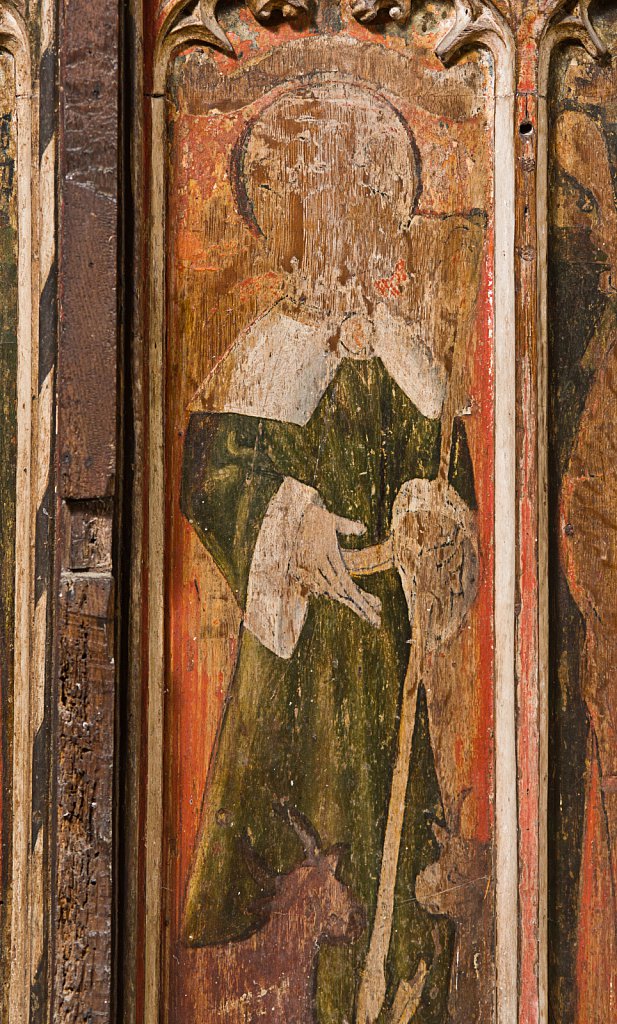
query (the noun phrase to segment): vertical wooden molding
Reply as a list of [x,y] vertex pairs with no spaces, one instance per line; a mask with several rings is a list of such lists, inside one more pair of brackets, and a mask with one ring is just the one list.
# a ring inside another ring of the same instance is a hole
[[495,127],[495,538],[495,620],[496,670],[495,690],[496,810],[496,926],[497,1022],[507,1024],[515,1019],[517,992],[516,930],[513,925],[517,896],[516,848],[517,836],[515,774],[515,732],[513,615],[515,583],[515,541],[513,520],[515,457],[514,421],[515,328],[514,295],[512,281],[514,178],[512,163],[513,60],[511,39],[507,38],[498,66]]
[[495,62],[495,152],[494,175],[495,259],[494,274],[495,314],[495,508],[494,539],[495,573],[494,580],[495,600],[494,623],[496,659],[495,665],[496,835],[495,867],[496,875],[496,1011],[498,1024],[509,1024],[517,1018],[517,882],[516,725],[514,659],[515,539],[515,374],[514,206],[515,200],[514,150],[512,128],[514,109],[514,40],[507,22],[492,7],[484,6],[473,21],[462,4],[457,9],[457,23],[441,45],[443,56],[448,59],[462,46],[472,42],[489,47]]
[[58,410],[55,634],[54,653],[55,755],[53,765],[55,794],[53,842],[55,846],[52,990],[50,1016],[55,1023],[88,1019],[111,1022],[114,1014],[113,971],[115,904],[116,653],[116,581],[112,540],[116,509],[116,447],[119,390],[118,235],[120,8],[116,0],[93,4],[79,0],[64,0],[60,10],[59,49],[60,98],[59,165],[60,176]]
[[541,831],[537,817],[540,801],[539,759],[540,753],[539,709],[540,699],[538,667],[539,641],[539,571],[537,541],[539,506],[538,481],[537,366],[537,258],[535,200],[537,143],[536,53],[534,44],[530,47],[519,25],[517,56],[517,86],[514,130],[516,170],[515,243],[516,304],[517,333],[516,344],[517,444],[516,486],[517,490],[517,630],[516,664],[518,727],[519,907],[519,1020],[539,1021],[539,965],[542,954],[539,948],[540,878],[539,849]]
[[[138,454],[144,450],[144,433],[145,429],[143,379],[144,313],[142,297],[145,286],[143,274],[144,254],[143,240],[147,229],[144,207],[143,177],[144,169],[143,152],[145,137],[143,98],[143,12],[139,0],[131,0],[128,6],[126,50],[131,76],[132,102],[125,105],[130,136],[129,157],[130,191],[125,198],[133,212],[131,231],[131,250],[133,274],[127,323],[130,334],[129,358],[127,362],[128,414],[131,418],[133,462],[130,484],[126,498],[126,521],[130,528],[130,566],[127,575],[128,595],[141,595],[143,572],[143,520],[136,510],[143,508],[145,467]],[[141,665],[143,654],[140,621],[131,609],[127,625],[127,659],[133,670],[127,674],[124,723],[123,776],[120,794],[124,827],[123,855],[119,867],[122,874],[121,894],[122,918],[120,922],[119,1002],[118,1021],[135,1021],[137,1014],[137,996],[140,986],[139,951],[141,943],[135,924],[142,902],[139,869],[142,835],[140,830],[142,741],[141,724],[144,712]]]
[[3,895],[10,918],[10,941],[4,950],[9,988],[2,1010],[11,1024],[41,1021],[45,1011],[46,959],[49,890],[47,868],[47,830],[49,808],[48,739],[49,632],[50,526],[52,519],[50,458],[53,440],[56,276],[55,271],[55,6],[52,0],[42,0],[22,13],[26,4],[0,4],[0,46],[12,56],[15,70],[13,122],[17,138],[15,177],[17,192],[17,446],[15,558],[16,572],[15,603],[12,789],[12,831],[9,887]]
[[510,1024],[516,1020],[518,1000],[518,873],[517,866],[518,828],[516,774],[515,639],[514,628],[516,572],[516,498],[515,381],[516,377],[515,228],[514,212],[516,201],[514,122],[516,44],[509,22],[494,6],[485,3],[475,8],[456,2],[456,22],[436,52],[448,61],[464,47],[481,44],[491,51],[495,63],[494,180],[495,250],[494,281],[495,307],[495,501],[494,545],[495,567],[494,583],[495,599],[494,624],[496,659],[495,665],[496,835],[495,867],[496,877],[496,1012],[498,1024]]
[[145,1020],[157,1020],[159,1014],[161,885],[162,879],[163,769],[164,655],[164,616],[163,593],[164,541],[164,428],[163,417],[165,265],[164,260],[164,161],[157,156],[163,153],[165,128],[165,102],[163,96],[153,96],[150,104],[153,146],[149,243],[153,259],[150,274],[149,330],[152,341],[149,348],[148,435],[150,453],[158,453],[149,463],[148,495],[148,561],[149,567],[147,599],[148,619],[148,716],[147,727],[148,777],[146,812],[146,826],[145,1001]]
[[32,482],[32,530],[34,545],[34,566],[31,669],[33,682],[32,715],[32,772],[30,912],[31,924],[30,951],[30,1024],[43,1024],[48,1012],[48,956],[50,913],[49,837],[50,751],[51,734],[50,695],[52,585],[53,495],[54,486],[53,453],[55,430],[55,372],[57,323],[56,184],[57,87],[56,6],[53,0],[42,0],[39,10],[38,74],[36,84],[38,111],[38,230],[36,234],[36,290],[33,307],[38,325],[38,356],[34,370],[36,383],[35,418]]
[[[547,416],[548,348],[547,325],[548,231],[548,164],[546,91],[540,83],[537,121],[538,135],[536,201],[537,242],[538,360],[537,366],[538,424],[538,560],[539,564],[538,585],[538,690],[539,694],[538,725],[539,738],[538,779],[539,788],[538,801],[539,830],[538,845],[538,943],[539,957],[537,987],[538,991],[538,1021],[548,1021],[548,924],[547,920],[548,898],[548,729],[549,713],[548,704],[549,682],[548,674],[549,646],[548,539],[548,439]],[[541,76],[545,60],[542,49],[540,55],[540,72]]]
[[15,106],[17,129],[18,271],[17,367],[17,454],[15,560],[16,570],[15,593],[15,640],[13,726],[13,778],[12,811],[13,830],[10,904],[11,908],[11,935],[8,1013],[10,1022],[27,1020],[30,982],[30,931],[29,898],[32,762],[30,637],[32,572],[31,525],[32,383],[34,350],[32,278],[32,134],[33,130],[30,49],[26,25],[12,8],[2,5],[0,12],[0,45],[13,55],[15,70]]
[[[515,549],[506,544],[496,522],[496,640],[498,656],[496,735],[497,759],[497,929],[498,1021],[543,1024],[547,1021],[547,916],[548,594],[546,382],[547,140],[546,95],[551,50],[566,39],[580,42],[596,57],[603,55],[603,45],[590,23],[586,4],[580,4],[573,14],[563,1],[473,7],[458,2],[454,43],[469,45],[487,37],[490,19],[499,8],[511,31],[514,63],[514,103],[508,128],[503,120],[503,144],[496,133],[496,218],[502,215],[509,225],[500,236],[509,249],[509,286],[511,323],[502,322],[503,338],[496,337],[496,354],[503,353],[506,380],[516,397],[516,436],[512,436],[513,405],[497,414],[496,476],[501,459],[505,494],[511,497],[501,525],[510,539],[515,521]],[[499,191],[499,176],[514,177],[513,208]],[[518,937],[513,926],[512,910],[518,905]],[[508,563],[511,575],[499,575],[500,549],[503,569]],[[516,713],[516,748],[512,748],[512,721]],[[510,604],[507,596],[516,581],[516,601]],[[504,400],[496,381],[496,402]],[[503,609],[503,633],[499,625],[499,607]],[[503,827],[508,831],[508,842],[503,842]],[[515,647],[509,644],[515,627]],[[511,143],[504,143],[508,129]],[[518,868],[514,863],[518,844]],[[510,451],[500,450],[505,441]],[[508,646],[500,650],[500,639]]]

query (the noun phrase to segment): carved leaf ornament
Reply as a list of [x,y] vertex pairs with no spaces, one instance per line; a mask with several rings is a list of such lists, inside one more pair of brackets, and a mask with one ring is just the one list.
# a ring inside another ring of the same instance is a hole
[[[558,30],[560,37],[578,40],[594,58],[600,59],[607,56],[607,47],[594,28],[589,13],[591,0],[551,0],[530,4],[524,0],[508,3],[498,0],[453,0],[454,23],[436,48],[436,54],[446,64],[462,49],[472,46],[496,31],[501,36],[500,26],[507,26],[521,47],[536,49],[550,24]],[[218,0],[163,0],[159,9],[157,38],[180,42],[203,41],[230,55],[234,55],[234,47],[217,19]],[[349,5],[352,16],[360,23],[366,25],[391,21],[403,26],[411,16],[411,0],[341,0]],[[311,0],[246,0],[246,4],[258,22],[266,24],[276,15],[287,20],[311,17]]]

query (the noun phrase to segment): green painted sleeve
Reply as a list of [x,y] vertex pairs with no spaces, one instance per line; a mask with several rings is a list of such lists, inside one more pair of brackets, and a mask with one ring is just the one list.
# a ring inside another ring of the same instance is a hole
[[253,552],[262,522],[270,501],[282,483],[283,475],[276,471],[266,452],[263,440],[262,423],[259,419],[232,414],[198,414],[191,415],[185,439],[181,495],[181,508],[228,582],[240,606],[244,609],[247,586]]

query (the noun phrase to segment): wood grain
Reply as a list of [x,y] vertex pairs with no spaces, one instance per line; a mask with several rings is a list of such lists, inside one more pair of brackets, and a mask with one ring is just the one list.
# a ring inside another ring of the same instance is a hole
[[[458,1006],[451,1011],[462,1018],[471,1005],[491,1005],[490,899],[483,900],[489,881],[482,851],[491,834],[492,752],[489,737],[492,695],[491,651],[481,625],[491,608],[492,454],[484,439],[492,433],[492,402],[488,377],[491,356],[488,329],[492,313],[484,279],[477,301],[473,261],[490,259],[491,236],[480,249],[459,250],[471,210],[487,210],[491,155],[483,95],[483,65],[471,60],[442,75],[436,90],[431,30],[420,44],[410,32],[406,42],[417,59],[397,48],[383,50],[366,31],[350,23],[349,39],[308,38],[304,47],[285,45],[290,29],[266,40],[260,63],[249,62],[241,75],[226,57],[208,58],[197,52],[177,63],[170,112],[172,139],[169,198],[171,292],[167,370],[168,455],[166,481],[171,570],[167,602],[172,648],[165,725],[168,834],[167,877],[169,928],[164,967],[169,973],[169,1020],[198,1014],[217,993],[208,994],[202,958],[176,944],[183,896],[199,821],[201,798],[221,705],[236,658],[239,612],[224,582],[178,513],[178,486],[187,404],[208,370],[248,323],[281,296],[291,255],[295,255],[309,277],[323,279],[321,306],[345,302],[345,289],[329,278],[350,230],[343,217],[351,215],[357,225],[354,276],[370,275],[371,251],[384,249],[373,233],[380,228],[391,260],[404,210],[385,206],[383,216],[363,223],[361,203],[357,213],[347,200],[357,187],[351,183],[333,194],[322,233],[329,246],[327,259],[302,251],[302,236],[281,234],[281,216],[266,191],[251,197],[263,238],[234,209],[233,181],[226,171],[241,130],[269,103],[269,91],[297,74],[370,74],[412,127],[422,160],[422,196],[409,232],[409,254],[397,271],[377,275],[382,299],[413,316],[426,318],[432,345],[449,367],[457,328],[450,295],[455,295],[470,338],[458,371],[452,399],[456,408],[472,410],[465,423],[476,478],[483,550],[487,555],[479,604],[459,642],[437,661],[430,697],[430,735],[446,807],[461,806],[460,828],[469,845],[451,843],[443,859],[474,866],[478,894],[469,892],[468,911],[477,894],[480,913],[459,951]],[[255,137],[248,159],[259,161],[263,179],[275,174],[279,127],[265,139]],[[447,975],[432,983],[433,1001],[424,1003],[418,1019],[432,1020],[448,996]],[[424,878],[427,902],[443,881],[438,870]],[[369,160],[377,183],[381,160],[392,165],[392,156],[374,150]],[[462,733],[456,709],[460,699],[472,710]],[[480,988],[474,979],[472,950],[483,965]],[[270,953],[264,984],[276,977],[277,963]],[[466,663],[468,667],[453,689],[453,665]],[[436,933],[444,964],[448,956],[445,935]],[[343,163],[334,177],[344,182],[349,173]],[[290,134],[301,110],[290,113]],[[465,166],[474,172],[459,175],[454,168]]]
[[120,385],[118,373],[120,333],[119,243],[120,217],[118,194],[120,175],[119,106],[120,9],[115,0],[94,5],[76,0],[64,0],[60,21],[60,106],[59,137],[60,178],[58,412],[55,559],[56,582],[53,691],[54,723],[52,776],[55,796],[53,842],[54,846],[51,1019],[69,1024],[86,1019],[112,1023],[115,1012],[113,953],[116,887],[117,655],[116,562],[114,557],[112,524],[118,514],[116,473]]
[[63,5],[62,62],[62,118],[59,138],[62,167],[62,203],[60,254],[63,275],[60,304],[61,354],[58,383],[60,484],[63,497],[85,499],[112,496],[115,486],[116,440],[117,338],[118,287],[116,278],[118,255],[118,5],[112,0],[96,6],[69,0]]
[[56,953],[53,1008],[54,1020],[75,1024],[87,1014],[94,1020],[112,1020],[112,914],[114,747],[109,733],[115,718],[115,681],[113,619],[114,595],[112,580],[63,577],[59,604],[58,699],[58,822],[56,836],[58,854],[56,884]]
[[[0,495],[0,697],[2,712],[2,729],[0,741],[1,809],[0,876],[3,894],[0,921],[3,950],[10,949],[10,909],[12,798],[13,713],[14,696],[16,532],[17,494],[17,263],[18,259],[15,79],[15,62],[9,54],[3,51],[0,55],[0,235],[2,251],[0,259],[3,281],[0,291]],[[3,956],[0,970],[4,1010],[6,1006],[7,963]]]

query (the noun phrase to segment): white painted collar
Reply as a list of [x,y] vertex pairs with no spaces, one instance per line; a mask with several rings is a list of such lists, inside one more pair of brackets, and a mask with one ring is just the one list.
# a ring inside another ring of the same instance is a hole
[[359,359],[380,358],[390,375],[423,415],[435,419],[441,414],[447,382],[446,372],[422,337],[418,325],[396,317],[382,303],[378,306],[372,319],[359,315],[346,318],[338,323],[328,320],[318,326],[307,324],[288,315],[281,300],[242,333],[204,381],[190,403],[189,411],[235,413],[303,425],[308,422],[333,378],[341,362],[346,358]]

